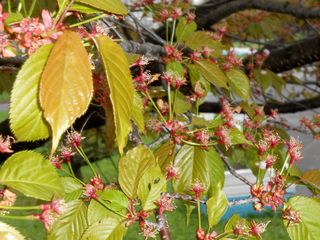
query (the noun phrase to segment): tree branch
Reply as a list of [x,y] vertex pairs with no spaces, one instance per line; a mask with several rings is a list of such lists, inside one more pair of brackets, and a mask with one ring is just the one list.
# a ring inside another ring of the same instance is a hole
[[269,56],[266,60],[263,67],[271,70],[278,73],[290,70],[308,64],[315,62],[320,60],[320,36],[304,39],[288,46],[282,48],[272,49]]
[[203,5],[196,8],[196,21],[200,29],[201,28],[209,29],[212,25],[229,16],[234,13],[244,10],[249,9],[254,9],[267,11],[271,12],[287,14],[300,18],[320,18],[320,8],[302,7],[304,6],[295,5],[288,2],[283,2],[268,0],[240,0],[222,1],[218,5],[215,0],[211,0]]

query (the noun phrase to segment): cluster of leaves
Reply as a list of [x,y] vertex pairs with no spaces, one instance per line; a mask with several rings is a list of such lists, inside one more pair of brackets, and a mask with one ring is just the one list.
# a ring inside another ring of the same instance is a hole
[[[167,211],[175,211],[174,200],[185,201],[188,212],[197,207],[199,227],[195,235],[198,239],[260,239],[268,223],[249,222],[236,215],[230,219],[220,234],[212,230],[228,208],[229,203],[223,190],[224,180],[224,161],[232,172],[228,158],[244,158],[258,179],[254,184],[244,180],[246,184],[250,185],[255,208],[259,211],[266,207],[281,211],[291,239],[320,239],[319,224],[315,216],[320,213],[319,198],[295,197],[285,200],[285,192],[291,183],[305,184],[315,193],[319,192],[319,170],[300,174],[295,165],[301,158],[301,144],[268,123],[277,115],[266,116],[262,108],[250,100],[252,83],[242,69],[242,62],[229,48],[220,42],[223,31],[216,35],[198,30],[187,7],[187,1],[168,1],[153,5],[153,1],[143,6],[150,8],[157,20],[166,11],[176,11],[176,17],[166,17],[166,29],[172,26],[171,36],[167,31],[166,54],[162,59],[166,66],[165,72],[155,73],[149,69],[150,61],[142,56],[127,56],[117,43],[96,26],[90,31],[80,26],[111,14],[126,16],[128,12],[120,0],[80,0],[74,1],[58,0],[59,10],[50,21],[52,32],[59,33],[55,38],[35,46],[30,55],[18,73],[11,92],[10,113],[10,125],[16,142],[52,139],[51,151],[46,157],[34,151],[22,151],[12,154],[0,168],[0,183],[5,186],[1,192],[2,217],[32,219],[42,221],[48,230],[48,239],[123,239],[130,224],[138,221],[144,238],[153,237],[167,225],[158,219]],[[114,132],[116,149],[120,154],[117,183],[104,183],[81,146],[84,136],[72,130],[73,123],[88,110],[93,97],[98,92],[101,106],[106,112],[107,133]],[[212,120],[206,120],[198,114],[199,106],[209,92],[221,97],[221,112]],[[91,181],[85,182],[73,172],[73,157],[76,153],[88,164],[92,173]],[[15,206],[12,189],[23,194],[47,202],[38,206]],[[13,46],[21,40],[10,35],[10,29],[18,23],[0,19]],[[86,18],[82,22],[67,24],[63,21],[71,10]],[[201,223],[200,204],[206,204],[209,227],[206,234]],[[5,224],[0,224],[0,234],[15,236],[19,239],[23,239],[20,233]],[[10,215],[10,210],[31,210],[42,211],[33,215],[17,216]],[[0,152],[11,152],[10,147],[11,138],[0,138]],[[248,116],[243,123],[236,122],[234,115],[242,109]],[[263,183],[269,169],[274,175],[267,184]],[[239,99],[239,106],[231,106],[228,100]],[[19,23],[23,22],[28,26],[35,21],[26,21],[24,17]],[[158,222],[151,221],[153,215],[157,216]],[[48,24],[48,18],[43,17],[44,25]],[[45,39],[41,34],[34,41]],[[276,82],[268,77],[272,85]],[[157,143],[148,145],[151,140]],[[66,132],[65,141],[61,140]],[[260,73],[253,70],[255,76]],[[47,12],[42,16],[49,16]]]

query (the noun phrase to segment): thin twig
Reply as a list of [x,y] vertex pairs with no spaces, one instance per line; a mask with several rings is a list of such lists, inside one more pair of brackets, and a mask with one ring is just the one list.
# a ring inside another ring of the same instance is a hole
[[215,148],[216,150],[219,154],[222,160],[228,169],[231,174],[235,177],[239,179],[241,181],[250,186],[252,186],[252,184],[245,178],[241,175],[236,172],[236,171],[231,165],[225,156],[223,156],[222,152],[217,147]]

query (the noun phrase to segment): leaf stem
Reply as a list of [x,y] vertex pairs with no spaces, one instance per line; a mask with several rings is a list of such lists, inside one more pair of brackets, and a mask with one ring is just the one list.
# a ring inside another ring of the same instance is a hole
[[176,20],[173,21],[173,26],[171,36],[170,44],[172,45],[173,43],[175,32],[176,24]]
[[10,15],[12,13],[11,4],[11,0],[8,0],[8,11]]
[[30,8],[27,16],[30,17],[31,17],[32,14],[34,10],[36,2],[37,2],[37,0],[33,0]]
[[172,119],[172,110],[171,101],[172,103],[171,98],[171,89],[170,82],[167,87],[168,100],[169,104],[169,119]]
[[0,205],[0,209],[15,210],[37,210],[42,209],[42,206],[41,205],[35,206],[4,206]]
[[94,176],[98,176],[93,166],[88,158],[81,147],[77,148],[77,150],[78,152],[86,162],[90,168],[92,172],[94,175]]
[[153,106],[156,110],[160,117],[162,118],[163,122],[167,122],[166,121],[164,117],[158,108],[148,92],[145,93],[145,94],[148,98],[152,104]]
[[283,164],[282,168],[280,172],[280,176],[282,174],[289,159],[289,154],[287,154],[286,158]]
[[165,24],[166,32],[166,42],[170,41],[169,40],[169,35],[168,37],[169,33],[169,26],[168,21],[167,19]]
[[200,205],[200,201],[201,200],[197,199],[197,206],[198,220],[198,228],[201,229],[202,228],[201,219],[201,212]]
[[19,216],[7,215],[0,214],[0,218],[12,219],[19,220],[35,220],[36,218],[32,215]]
[[72,177],[76,178],[76,177],[71,164],[70,162],[67,163],[69,171]]
[[95,17],[85,20],[81,22],[80,22],[70,25],[71,28],[83,25],[84,24],[95,21],[104,17],[108,15],[105,14],[100,14],[102,15],[99,15]]

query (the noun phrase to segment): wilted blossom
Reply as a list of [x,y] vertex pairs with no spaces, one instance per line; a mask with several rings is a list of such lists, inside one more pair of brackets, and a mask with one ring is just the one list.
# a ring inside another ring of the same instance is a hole
[[288,221],[288,226],[291,223],[300,223],[302,221],[300,217],[299,212],[294,210],[290,207],[286,207],[286,208],[282,210],[282,215],[283,219],[289,220]]
[[9,153],[14,152],[11,149],[11,144],[13,140],[13,138],[9,136],[3,137],[5,136],[0,135],[0,153]]
[[266,228],[269,223],[269,222],[264,223],[260,223],[258,224],[254,221],[253,220],[250,224],[249,230],[249,234],[253,235],[253,236],[261,238],[262,233],[266,230]]
[[156,224],[148,221],[144,221],[144,225],[143,223],[141,227],[142,232],[140,234],[144,237],[146,238],[144,239],[152,238],[156,238],[156,234],[159,232],[157,224]]
[[2,198],[2,200],[0,202],[0,208],[1,210],[1,206],[12,206],[16,201],[17,197],[15,193],[10,191],[10,190],[6,188],[1,190],[0,191],[0,198]]
[[174,200],[174,198],[167,194],[162,194],[161,198],[154,203],[158,206],[158,213],[161,214],[163,214],[165,210],[166,211],[172,212],[176,207],[173,200]]

